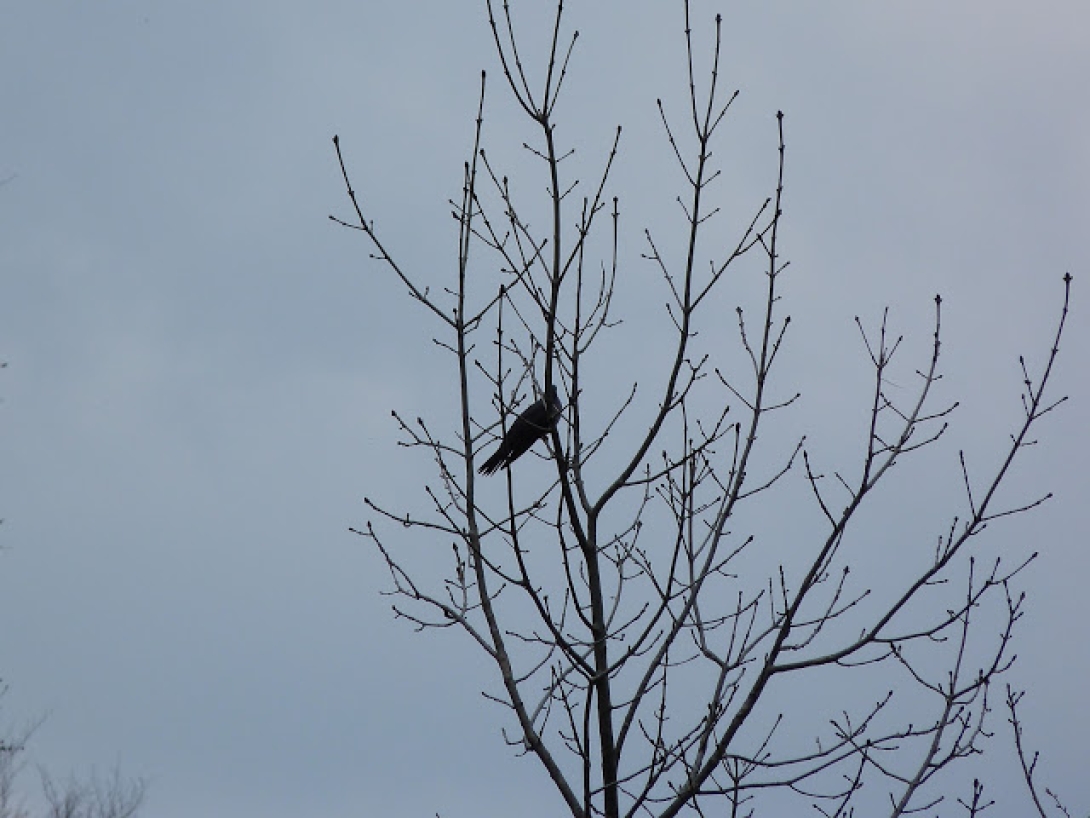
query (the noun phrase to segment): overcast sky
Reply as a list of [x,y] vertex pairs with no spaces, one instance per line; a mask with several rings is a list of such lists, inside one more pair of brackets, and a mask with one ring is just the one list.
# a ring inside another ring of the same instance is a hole
[[[528,136],[503,95],[481,1],[201,2],[44,0],[6,4],[0,39],[0,358],[9,364],[0,374],[0,676],[9,687],[0,717],[17,725],[45,716],[30,755],[58,775],[114,766],[149,779],[148,817],[461,816],[557,815],[562,806],[535,761],[514,758],[499,735],[503,714],[479,695],[493,683],[477,652],[456,633],[416,635],[391,617],[382,565],[348,526],[364,522],[363,495],[408,498],[430,473],[428,459],[402,456],[389,410],[438,414],[450,380],[430,339],[434,328],[354,235],[325,218],[349,213],[330,140],[339,133],[370,213],[407,268],[436,289],[454,280],[454,230],[445,201],[458,195],[481,68],[495,78],[486,135],[494,149]],[[743,91],[718,151],[731,170],[733,208],[768,196],[775,160],[775,111],[786,112],[788,161],[783,251],[794,269],[785,296],[798,329],[795,360],[820,432],[823,410],[836,415],[840,372],[867,373],[852,316],[876,317],[888,303],[899,329],[926,345],[934,293],[945,295],[948,394],[963,400],[958,438],[985,462],[1018,414],[1018,353],[1039,364],[1055,324],[1065,271],[1075,274],[1074,307],[1055,388],[1074,399],[1046,423],[1012,484],[1013,497],[1055,491],[1045,509],[996,529],[990,548],[1043,554],[1022,583],[1032,602],[1018,635],[1016,683],[1029,687],[1027,737],[1045,753],[1042,776],[1078,813],[1090,809],[1087,617],[1083,609],[1090,532],[1087,362],[1090,358],[1090,104],[1090,7],[1083,0],[857,3],[697,3],[695,23],[725,14],[725,82]],[[588,156],[600,155],[617,123],[626,127],[618,187],[633,216],[631,258],[643,223],[669,211],[679,182],[657,124],[654,98],[684,105],[682,19],[676,2],[570,2],[569,25],[581,30],[559,136]],[[544,17],[520,10],[523,31],[545,37]]]

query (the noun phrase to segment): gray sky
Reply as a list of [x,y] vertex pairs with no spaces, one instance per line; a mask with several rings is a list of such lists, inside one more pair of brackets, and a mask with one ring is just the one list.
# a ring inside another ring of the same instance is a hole
[[[325,219],[348,211],[329,138],[340,133],[359,189],[390,247],[421,280],[440,288],[454,272],[454,232],[445,200],[458,194],[481,67],[492,71],[491,147],[527,135],[503,98],[481,2],[56,2],[10,4],[0,31],[0,180],[0,260],[0,496],[0,675],[9,686],[2,718],[19,724],[47,714],[31,755],[56,773],[113,766],[151,779],[147,816],[508,815],[516,798],[524,816],[554,815],[561,805],[534,761],[513,758],[500,739],[501,713],[478,695],[492,680],[468,641],[453,634],[415,635],[391,618],[380,562],[346,527],[364,522],[363,494],[408,500],[429,473],[427,459],[401,456],[389,409],[416,416],[447,384],[425,314],[406,299],[360,238]],[[726,18],[725,81],[743,91],[720,149],[738,209],[766,196],[774,168],[775,110],[786,112],[788,159],[784,251],[794,270],[785,296],[797,327],[795,369],[812,408],[814,444],[836,455],[844,385],[867,375],[852,316],[874,317],[889,303],[899,330],[926,344],[934,292],[945,295],[947,393],[964,401],[954,438],[983,464],[1019,413],[1017,354],[1040,363],[1060,305],[1062,273],[1075,274],[1075,305],[1055,386],[1074,400],[1047,423],[1012,483],[1012,497],[1055,491],[1045,510],[996,528],[990,548],[1043,553],[1022,584],[1031,596],[1013,680],[1032,689],[1025,710],[1030,740],[1045,752],[1043,780],[1084,812],[1090,803],[1084,756],[1090,718],[1083,688],[1090,669],[1083,601],[1090,527],[1087,469],[1087,226],[1090,222],[1089,8],[1083,1],[922,3],[718,3]],[[600,154],[617,122],[626,130],[618,185],[633,233],[670,210],[678,180],[656,122],[655,97],[683,106],[683,52],[677,3],[570,3],[569,24],[581,30],[560,136],[588,159]],[[697,3],[696,22],[709,21],[717,6]],[[544,30],[542,18],[526,13],[524,31]]]

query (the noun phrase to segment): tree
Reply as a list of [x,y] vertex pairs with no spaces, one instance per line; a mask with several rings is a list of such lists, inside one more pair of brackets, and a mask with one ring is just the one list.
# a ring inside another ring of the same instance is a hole
[[[43,818],[132,818],[137,815],[144,801],[147,786],[142,779],[125,779],[116,767],[109,776],[102,777],[94,773],[85,781],[72,776],[66,782],[59,782],[43,769],[39,770],[45,803]],[[16,786],[17,779],[24,766],[23,756],[28,742],[41,722],[19,730],[7,729],[0,739],[0,818],[31,818],[35,813],[28,809]],[[0,689],[1,696],[5,689]]]
[[[44,818],[132,818],[137,815],[143,803],[146,792],[146,783],[141,779],[124,779],[118,767],[106,778],[93,773],[88,780],[81,780],[72,775],[65,783],[60,783],[43,768],[39,772],[46,805]],[[19,729],[4,727],[0,737],[0,818],[30,818],[33,814],[25,805],[25,800],[19,793],[16,782],[24,766],[23,756],[30,739],[40,725],[41,721]],[[0,680],[0,700],[8,690]],[[7,362],[0,362],[0,368],[7,367]]]
[[[427,511],[410,512],[366,499],[377,519],[419,531],[431,547],[453,545],[453,557],[443,577],[412,572],[380,524],[355,530],[376,545],[391,573],[396,614],[421,628],[460,628],[493,661],[502,691],[494,696],[518,726],[507,740],[540,761],[572,816],[674,815],[716,804],[716,814],[753,814],[760,805],[779,815],[809,803],[826,815],[870,814],[877,805],[903,816],[943,800],[942,777],[986,747],[995,688],[1013,662],[1012,639],[1026,602],[1013,583],[1035,554],[1010,564],[985,552],[982,535],[991,523],[1040,507],[1048,493],[1009,503],[999,493],[1042,418],[1064,401],[1047,394],[1068,310],[1069,274],[1054,337],[1039,369],[1022,360],[1024,414],[990,472],[972,467],[963,453],[954,461],[964,493],[962,514],[942,521],[931,542],[877,543],[859,525],[898,468],[944,440],[956,402],[938,399],[943,310],[936,295],[930,347],[909,388],[887,312],[872,324],[857,320],[872,379],[859,456],[844,467],[819,461],[806,437],[777,442],[775,418],[796,408],[800,395],[777,381],[777,361],[792,337],[783,294],[787,265],[779,253],[785,166],[784,116],[779,114],[775,190],[739,225],[726,225],[716,204],[714,140],[735,99],[720,89],[721,18],[716,16],[708,76],[698,77],[688,2],[684,6],[689,95],[682,115],[658,102],[665,139],[686,180],[683,235],[675,241],[644,230],[641,255],[662,275],[671,335],[661,343],[662,371],[646,372],[620,398],[597,383],[627,329],[613,313],[630,262],[620,203],[610,192],[622,134],[618,127],[588,191],[568,171],[556,113],[578,34],[567,35],[559,1],[541,70],[533,72],[507,2],[500,11],[488,0],[488,17],[505,87],[538,134],[528,148],[547,191],[541,204],[525,196],[542,185],[519,181],[484,148],[485,75],[460,202],[452,203],[459,230],[457,280],[435,295],[389,251],[352,185],[338,137],[333,138],[355,219],[335,221],[363,233],[379,259],[436,320],[457,381],[450,407],[413,423],[394,413],[406,446],[423,448],[435,464],[437,484],[425,488]],[[503,489],[481,482],[476,469],[530,400],[557,388],[565,409],[547,435],[550,463],[527,455],[502,467]],[[791,511],[809,526],[787,539],[765,534],[768,517]],[[762,294],[753,307],[730,288],[744,275],[757,276]],[[732,354],[720,344],[723,315],[732,317],[738,346]],[[963,802],[977,815],[988,802],[975,780]],[[1009,711],[1018,737],[1017,693],[1008,692]]]
[[[28,815],[22,808],[15,786],[15,781],[20,768],[20,761],[19,757],[32,730],[28,729],[18,732],[7,730],[5,736],[0,739],[0,818],[24,818]],[[7,688],[0,690],[1,696]]]
[[72,778],[64,784],[58,783],[43,771],[41,775],[43,789],[48,805],[46,818],[133,818],[139,811],[143,803],[146,791],[145,783],[141,780],[127,780],[121,777],[120,769],[115,769],[106,779],[93,774],[88,782]]

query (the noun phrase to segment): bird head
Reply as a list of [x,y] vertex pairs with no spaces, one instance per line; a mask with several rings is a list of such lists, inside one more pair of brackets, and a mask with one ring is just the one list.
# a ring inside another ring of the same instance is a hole
[[557,388],[555,384],[551,384],[546,393],[546,401],[549,411],[550,417],[555,418],[559,416],[563,409],[563,405],[560,401]]

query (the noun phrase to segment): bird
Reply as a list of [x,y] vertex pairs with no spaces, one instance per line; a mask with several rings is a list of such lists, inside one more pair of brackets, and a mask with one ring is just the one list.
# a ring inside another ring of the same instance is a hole
[[555,425],[563,409],[555,385],[550,385],[545,395],[522,412],[507,431],[495,453],[479,467],[479,472],[483,475],[491,475],[503,466],[508,466],[530,449],[537,440],[544,438]]

